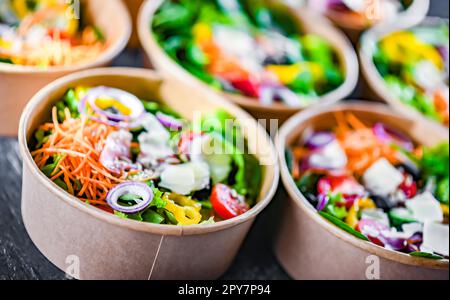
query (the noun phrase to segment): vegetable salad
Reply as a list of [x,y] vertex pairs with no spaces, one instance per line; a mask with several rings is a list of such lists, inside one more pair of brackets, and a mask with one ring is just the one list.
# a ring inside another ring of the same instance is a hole
[[378,0],[374,1],[360,0],[312,0],[311,2],[313,6],[325,14],[329,13],[340,16],[347,19],[352,20],[357,24],[365,26],[369,26],[381,21],[394,20],[397,15],[408,8],[414,0]]
[[448,126],[449,122],[449,87],[448,83],[449,69],[449,30],[448,23],[434,26],[428,26],[422,25],[409,30],[392,33],[379,41],[373,60],[380,74],[384,79],[391,93],[404,103],[414,108],[429,118]]
[[0,5],[0,63],[41,67],[62,66],[77,64],[95,59],[105,49],[105,42],[102,32],[96,27],[85,24],[79,13],[77,4],[64,0],[1,0]]
[[449,146],[447,142],[432,148],[417,146],[405,136],[382,123],[371,126],[365,124],[350,112],[339,112],[335,114],[337,126],[330,131],[320,131],[306,130],[299,143],[286,153],[289,168],[298,188],[311,205],[315,207],[320,215],[344,230],[364,240],[370,241],[385,248],[418,256],[441,259],[449,257]]
[[297,20],[286,12],[286,7],[280,4],[268,6],[266,1],[234,0],[229,1],[221,0],[194,1],[190,0],[169,0],[164,2],[156,13],[151,25],[156,39],[168,55],[185,69],[198,78],[216,88],[224,91],[258,99],[261,104],[269,105],[280,100],[285,105],[296,107],[306,106],[316,101],[318,97],[338,88],[344,82],[344,74],[336,53],[328,41],[317,35],[301,33],[298,29]]
[[248,153],[245,141],[236,126],[231,126],[233,118],[222,110],[203,116],[201,121],[189,123],[172,110],[156,102],[142,100],[123,90],[103,86],[91,87],[78,86],[70,89],[53,107],[51,121],[43,124],[37,129],[30,144],[31,154],[39,169],[58,186],[82,201],[123,218],[158,224],[190,225],[211,223],[236,217],[246,212],[254,205],[259,193],[262,180],[262,170],[258,160]]

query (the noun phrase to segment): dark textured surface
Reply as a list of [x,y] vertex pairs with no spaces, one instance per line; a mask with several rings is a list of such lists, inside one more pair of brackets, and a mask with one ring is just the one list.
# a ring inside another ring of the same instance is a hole
[[[65,275],[54,266],[38,251],[29,238],[23,225],[20,210],[21,184],[21,163],[17,141],[11,138],[0,137],[0,266],[0,279],[64,279]],[[224,276],[224,279],[247,279],[251,280],[266,279],[288,279],[289,277],[278,264],[272,252],[272,238],[279,216],[278,211],[286,197],[285,191],[280,187],[274,200],[269,206],[258,218],[247,238],[233,265]],[[140,52],[135,50],[128,50],[119,57],[114,65],[121,66],[140,66],[142,62],[142,56]],[[432,4],[430,15],[448,17],[449,0],[431,0]],[[352,97],[358,97],[357,92]]]

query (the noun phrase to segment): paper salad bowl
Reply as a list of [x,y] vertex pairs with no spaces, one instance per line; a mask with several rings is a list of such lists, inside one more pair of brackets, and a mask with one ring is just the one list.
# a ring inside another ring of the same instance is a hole
[[[325,18],[307,9],[296,11],[292,8],[286,5],[285,8],[287,14],[295,15],[304,31],[320,35],[328,40],[336,51],[342,65],[346,78],[342,85],[333,91],[321,96],[313,106],[326,106],[346,97],[353,91],[357,84],[359,68],[356,53],[344,34],[337,29]],[[174,61],[167,55],[154,38],[151,28],[151,24],[155,13],[163,2],[163,0],[147,0],[141,7],[138,19],[138,30],[140,41],[152,64],[157,70],[175,77],[185,82],[188,82],[202,89],[205,88],[212,89],[210,86],[195,77]],[[278,119],[281,123],[301,109],[302,108],[292,108],[280,103],[269,105],[263,105],[256,99],[240,95],[214,90],[215,91],[246,110],[258,119]],[[275,2],[271,0],[268,0],[268,4]]]
[[[343,30],[352,41],[355,44],[357,44],[361,34],[363,32],[369,27],[378,25],[379,24],[370,25],[358,18],[354,18],[345,14],[331,11],[326,12],[321,12],[325,15],[337,26]],[[420,23],[426,16],[428,12],[430,4],[430,0],[413,0],[409,8],[398,14],[392,22],[396,24],[402,24],[407,27]],[[323,3],[329,0],[314,0],[308,2],[307,6],[312,9],[318,11],[322,11],[325,4]],[[378,24],[390,22],[388,21],[382,21]]]
[[86,4],[86,18],[103,30],[108,47],[96,60],[76,65],[64,67],[53,67],[46,69],[42,69],[31,66],[27,66],[11,65],[0,63],[0,93],[2,97],[0,101],[0,117],[4,122],[0,129],[0,135],[16,136],[17,132],[20,115],[28,100],[41,88],[52,81],[67,74],[89,68],[104,66],[108,65],[125,47],[131,34],[131,21],[125,6],[121,0],[112,0],[108,1],[98,0],[83,0],[82,4]]
[[[163,78],[149,70],[125,68],[110,68],[85,71],[66,76],[50,84],[36,94],[26,107],[22,115],[19,132],[20,149],[23,159],[22,215],[27,232],[40,251],[53,263],[62,270],[67,270],[70,258],[76,257],[79,261],[79,279],[216,279],[225,272],[234,258],[255,218],[271,200],[277,187],[279,174],[278,165],[273,145],[262,127],[246,113],[217,96],[208,92],[196,90],[177,81]],[[188,227],[169,225],[158,225],[123,219],[86,204],[71,196],[52,182],[37,168],[28,149],[27,142],[35,129],[44,119],[49,117],[51,107],[68,88],[75,85],[105,85],[126,90],[140,97],[154,96],[156,101],[162,101],[188,119],[193,119],[193,111],[210,112],[220,108],[224,109],[236,118],[240,124],[245,124],[245,135],[248,139],[248,144],[260,161],[264,159],[262,188],[258,202],[250,211],[233,219],[209,225],[200,225]]]
[[[387,85],[382,77],[379,73],[373,61],[373,57],[375,49],[374,45],[383,37],[395,31],[407,29],[403,26],[400,25],[396,26],[381,26],[368,31],[362,36],[360,45],[359,54],[362,73],[371,95],[387,103],[400,112],[408,115],[412,118],[416,119],[421,122],[427,123],[433,130],[442,131],[448,135],[449,128],[442,124],[433,121],[422,114],[415,109],[402,102],[390,92]],[[429,25],[441,23],[443,19],[435,17],[428,17],[420,24]]]
[[142,5],[143,1],[144,0],[124,0],[129,12],[131,16],[133,29],[128,45],[128,47],[134,48],[138,48],[140,45],[139,39],[137,33],[137,26],[136,28],[137,22],[137,18],[140,6]]
[[449,279],[449,261],[420,258],[389,250],[364,241],[342,230],[333,224],[322,218],[297,188],[289,172],[284,155],[286,148],[296,142],[300,134],[307,128],[322,130],[328,129],[335,125],[333,112],[340,111],[350,111],[357,117],[369,123],[375,123],[380,121],[409,135],[414,140],[430,147],[449,138],[412,119],[398,114],[379,104],[359,102],[340,103],[330,108],[313,110],[297,114],[286,122],[280,131],[277,139],[276,146],[279,156],[282,181],[290,197],[285,202],[280,229],[275,245],[275,252],[278,259],[288,273],[296,279],[347,279],[358,280],[371,279],[371,266],[375,267],[379,266],[379,273],[380,279],[385,280],[395,279],[400,280],[445,279]]

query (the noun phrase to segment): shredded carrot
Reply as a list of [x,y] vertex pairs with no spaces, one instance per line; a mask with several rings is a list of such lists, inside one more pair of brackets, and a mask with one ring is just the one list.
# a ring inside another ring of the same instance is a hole
[[[337,125],[335,129],[337,140],[347,155],[348,161],[345,171],[350,175],[358,177],[362,175],[371,165],[381,158],[385,158],[393,164],[398,164],[400,160],[399,152],[390,144],[380,140],[369,126],[367,126],[352,113],[336,112],[334,114]],[[302,147],[294,147],[292,151],[293,157],[293,161],[292,176],[296,179],[301,178],[300,169],[300,162],[309,154],[310,150]],[[420,147],[414,153],[420,156]]]
[[377,138],[372,129],[368,127],[351,113],[336,113],[335,117],[338,123],[337,138],[340,144],[344,150],[348,158],[347,170],[357,176],[360,176],[374,163],[378,160],[383,157],[390,161],[393,164],[397,164],[399,160],[398,152],[391,145],[384,142]]
[[52,132],[47,142],[39,149],[31,153],[37,165],[41,169],[48,164],[52,155],[63,155],[57,164],[50,180],[54,181],[61,178],[67,186],[67,191],[71,194],[94,205],[106,205],[105,199],[109,189],[120,183],[125,181],[123,177],[111,174],[99,161],[101,151],[108,135],[116,130],[114,127],[99,123],[90,121],[84,117],[75,119],[71,117],[70,112],[65,111],[65,120],[61,123],[58,122],[57,110],[55,106],[52,111],[52,122],[45,124],[40,127],[45,130],[51,130]]

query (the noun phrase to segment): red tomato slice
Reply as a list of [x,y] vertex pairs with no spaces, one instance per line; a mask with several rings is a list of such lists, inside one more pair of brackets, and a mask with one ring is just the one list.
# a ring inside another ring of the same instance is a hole
[[232,189],[228,186],[223,184],[216,184],[212,191],[211,197],[211,201],[213,208],[218,215],[225,220],[233,218],[238,216],[244,213],[249,210],[249,206],[245,202],[243,197],[239,195]]

